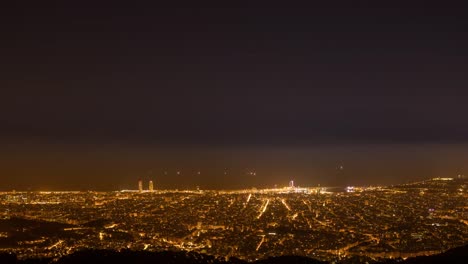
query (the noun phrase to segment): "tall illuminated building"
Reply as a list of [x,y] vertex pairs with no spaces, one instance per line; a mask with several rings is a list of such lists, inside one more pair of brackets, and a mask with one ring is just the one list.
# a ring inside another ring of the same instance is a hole
[[143,190],[143,181],[140,179],[139,178],[138,184],[138,188],[139,192],[142,192]]
[[289,187],[292,188],[294,188],[294,182],[292,179],[289,183]]
[[152,192],[154,191],[154,187],[153,182],[151,179],[149,182],[149,191]]

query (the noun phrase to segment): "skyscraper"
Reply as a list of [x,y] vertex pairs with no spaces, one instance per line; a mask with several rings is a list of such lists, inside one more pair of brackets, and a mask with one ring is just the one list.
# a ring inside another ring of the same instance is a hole
[[153,181],[151,179],[149,182],[149,191],[152,192],[154,191]]
[[140,179],[139,178],[138,184],[138,188],[139,192],[142,192],[143,190],[143,181]]

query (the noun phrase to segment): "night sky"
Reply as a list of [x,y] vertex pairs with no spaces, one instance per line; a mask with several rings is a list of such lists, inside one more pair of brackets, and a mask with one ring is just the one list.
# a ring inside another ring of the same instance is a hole
[[294,7],[277,6],[247,7],[176,7],[126,5],[90,6],[47,6],[41,1],[31,5],[4,7],[1,12],[0,76],[0,190],[112,190],[126,188],[135,189],[138,178],[154,180],[156,188],[239,188],[284,186],[293,178],[301,186],[360,184],[391,184],[438,176],[451,177],[468,172],[468,9],[461,6],[364,6]]

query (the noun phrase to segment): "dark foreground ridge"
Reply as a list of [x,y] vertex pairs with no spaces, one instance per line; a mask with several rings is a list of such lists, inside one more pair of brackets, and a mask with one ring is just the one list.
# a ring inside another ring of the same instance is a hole
[[[169,251],[163,252],[149,252],[125,250],[119,252],[108,250],[84,250],[63,257],[57,260],[51,259],[32,259],[18,260],[15,254],[3,253],[0,254],[0,263],[5,264],[46,264],[50,263],[65,264],[76,264],[81,263],[92,264],[113,263],[117,264],[122,263],[139,263],[143,264],[156,263],[179,264],[276,264],[310,264],[329,263],[309,258],[298,256],[290,256],[272,257],[265,259],[252,262],[249,262],[235,258],[226,259],[192,252],[173,252]],[[374,262],[374,263],[389,264],[397,263],[408,264],[437,263],[465,263],[468,256],[468,245],[452,249],[446,252],[437,255],[411,258],[405,260],[399,259],[386,260],[382,262]],[[338,263],[348,264],[355,263],[372,263],[372,262],[366,259],[353,258]]]

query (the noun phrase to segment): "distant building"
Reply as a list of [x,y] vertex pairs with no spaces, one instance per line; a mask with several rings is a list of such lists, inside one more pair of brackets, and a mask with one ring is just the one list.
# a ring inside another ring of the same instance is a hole
[[294,188],[294,182],[292,179],[289,183],[289,187],[292,188]]
[[154,191],[154,187],[153,182],[151,179],[149,182],[149,191],[152,192]]
[[139,178],[138,184],[138,188],[139,192],[142,192],[143,190],[143,181],[140,179]]

